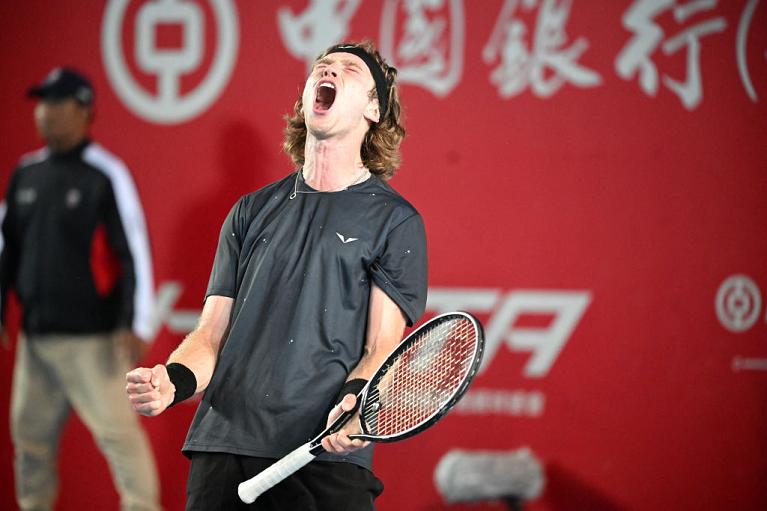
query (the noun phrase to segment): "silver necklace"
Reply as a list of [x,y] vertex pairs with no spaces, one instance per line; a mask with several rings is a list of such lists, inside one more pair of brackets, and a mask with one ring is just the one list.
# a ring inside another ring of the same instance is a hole
[[348,189],[348,188],[357,184],[364,180],[363,178],[366,178],[371,174],[367,168],[363,168],[361,174],[351,183],[342,187],[330,190],[298,190],[297,186],[299,177],[303,170],[299,169],[296,173],[293,192],[290,194],[289,199],[292,200],[296,197],[298,193],[306,194],[319,193],[330,193],[344,191]]

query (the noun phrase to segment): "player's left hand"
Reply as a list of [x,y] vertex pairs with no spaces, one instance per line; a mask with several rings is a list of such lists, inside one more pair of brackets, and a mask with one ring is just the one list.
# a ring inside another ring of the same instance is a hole
[[142,339],[132,331],[127,329],[121,329],[114,334],[115,349],[119,357],[127,361],[132,366],[143,357],[148,349],[149,344]]
[[[321,443],[324,449],[330,453],[343,455],[367,446],[371,442],[358,439],[351,440],[348,436],[361,433],[359,426],[359,412],[357,411],[341,430],[322,439]],[[354,409],[356,404],[356,396],[353,394],[347,394],[341,402],[340,405],[333,408],[328,417],[327,427],[344,411],[349,411]]]

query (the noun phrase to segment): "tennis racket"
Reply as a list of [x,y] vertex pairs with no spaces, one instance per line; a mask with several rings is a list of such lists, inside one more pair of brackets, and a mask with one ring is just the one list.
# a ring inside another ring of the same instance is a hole
[[[349,438],[383,442],[392,442],[410,437],[433,425],[444,416],[464,394],[480,365],[484,344],[483,328],[476,318],[466,312],[453,312],[440,315],[425,323],[405,338],[383,363],[357,397],[360,412],[359,420],[362,433]],[[238,494],[243,502],[251,503],[259,496],[307,464],[324,450],[321,444],[323,438],[340,430],[357,410],[343,413],[326,429],[309,442],[290,453],[262,472],[238,486]]]

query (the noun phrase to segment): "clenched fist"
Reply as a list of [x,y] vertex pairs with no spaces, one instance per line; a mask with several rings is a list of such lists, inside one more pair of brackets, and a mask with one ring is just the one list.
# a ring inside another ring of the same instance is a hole
[[127,385],[126,390],[133,409],[140,414],[147,416],[156,416],[163,412],[173,401],[175,393],[175,387],[169,378],[165,365],[159,364],[151,368],[136,368],[126,374]]

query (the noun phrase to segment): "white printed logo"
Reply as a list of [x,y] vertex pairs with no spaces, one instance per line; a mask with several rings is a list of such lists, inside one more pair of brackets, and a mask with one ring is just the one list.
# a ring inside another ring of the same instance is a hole
[[[505,344],[511,351],[532,353],[522,372],[526,378],[542,378],[547,375],[574,331],[592,300],[591,292],[587,290],[513,290],[505,292],[498,289],[466,288],[432,288],[428,290],[427,310],[437,313],[460,310],[491,314],[487,324],[483,369],[490,365],[498,349]],[[547,395],[541,390],[526,388],[479,388],[475,385],[456,407],[457,413],[465,415],[501,415],[536,418],[544,415]],[[173,333],[183,334],[193,331],[199,320],[200,310],[176,309],[176,304],[182,292],[181,283],[172,281],[162,283],[157,290],[157,299],[151,329],[152,339],[164,324]],[[526,314],[544,314],[553,316],[551,323],[544,327],[524,327],[515,325],[517,318]],[[355,238],[346,238],[336,232],[342,242],[349,242]]]
[[35,188],[24,188],[18,190],[16,194],[16,200],[19,205],[28,205],[33,203],[36,201],[37,195]]
[[337,235],[342,242],[343,243],[345,244],[356,241],[359,239],[357,238],[351,238],[353,237],[346,238],[341,234],[337,232],[336,233]]
[[[550,97],[567,83],[583,88],[601,85],[601,76],[595,71],[577,62],[589,46],[587,38],[579,37],[565,48],[568,38],[565,28],[572,5],[572,0],[557,2],[553,0],[526,0],[519,5],[518,0],[506,0],[496,21],[495,27],[482,52],[483,60],[488,64],[497,65],[490,74],[490,81],[497,86],[500,98],[508,98],[521,93],[529,87],[533,94],[542,98]],[[521,15],[538,8],[536,28],[529,28]]]
[[82,195],[78,189],[73,188],[69,189],[65,197],[65,201],[67,208],[72,209],[76,208],[80,204]]
[[[216,100],[227,83],[235,63],[238,49],[239,29],[236,9],[231,0],[209,0],[215,17],[216,29],[216,46],[210,70],[200,84],[192,91],[182,94],[180,90],[181,77],[196,70],[202,64],[205,47],[205,13],[197,4],[178,0],[147,0],[138,10],[135,20],[135,65],[142,71],[157,78],[157,93],[153,95],[138,84],[127,65],[122,44],[125,14],[130,0],[109,0],[103,20],[101,38],[103,59],[111,85],[126,106],[142,118],[160,124],[172,124],[186,121],[200,114]],[[180,48],[164,49],[157,47],[157,29],[162,25],[180,26],[183,36]]]
[[[524,370],[526,377],[543,377],[548,373],[591,302],[590,291],[542,290],[515,290],[505,293],[495,289],[457,288],[430,287],[428,293],[426,309],[438,314],[455,310],[466,310],[478,313],[492,313],[486,329],[486,350],[483,367],[488,366],[497,350],[506,340],[508,347],[516,351],[528,351],[534,353]],[[155,309],[155,316],[152,321],[152,338],[164,324],[171,332],[184,334],[193,331],[199,319],[200,310],[181,310],[175,308],[183,289],[178,281],[163,282],[158,288]],[[527,313],[551,313],[555,318],[549,326],[538,328],[522,328],[513,325],[517,317]]]
[[308,5],[302,12],[294,14],[290,7],[280,7],[277,12],[278,24],[283,43],[290,54],[297,58],[303,59],[309,71],[317,55],[331,45],[345,40],[349,31],[349,25],[360,4],[360,0],[311,0]]
[[659,45],[665,55],[673,55],[686,47],[687,75],[683,82],[665,74],[661,77],[664,85],[679,97],[684,107],[689,110],[695,109],[703,99],[703,87],[700,69],[701,38],[722,32],[728,27],[724,17],[711,17],[691,25],[686,25],[684,29],[664,41],[665,33],[655,19],[665,11],[673,10],[674,20],[679,24],[685,23],[691,17],[702,12],[715,9],[717,1],[713,0],[675,5],[674,0],[637,0],[624,13],[622,19],[624,28],[634,34],[632,38],[622,49],[615,62],[615,70],[624,80],[631,80],[638,76],[640,87],[650,96],[656,96],[658,87],[658,71],[651,57]]
[[463,0],[414,1],[386,0],[382,10],[380,44],[381,52],[391,64],[398,69],[398,79],[400,83],[412,83],[422,86],[438,96],[444,97],[456,86],[462,74],[465,24]]
[[[591,293],[587,291],[543,290],[515,290],[505,294],[493,289],[475,289],[429,288],[426,309],[441,313],[453,310],[466,310],[480,313],[493,312],[485,330],[485,351],[481,371],[485,370],[491,363],[498,349],[504,342],[511,351],[528,352],[532,354],[523,371],[525,377],[538,378],[546,376],[569,339],[591,301]],[[525,314],[552,314],[553,320],[549,326],[541,328],[520,327],[515,325],[517,318]]]
[[759,288],[748,276],[737,274],[729,277],[721,284],[717,292],[715,303],[717,315],[722,326],[732,332],[738,333],[749,329],[757,320],[761,306],[761,297]]

